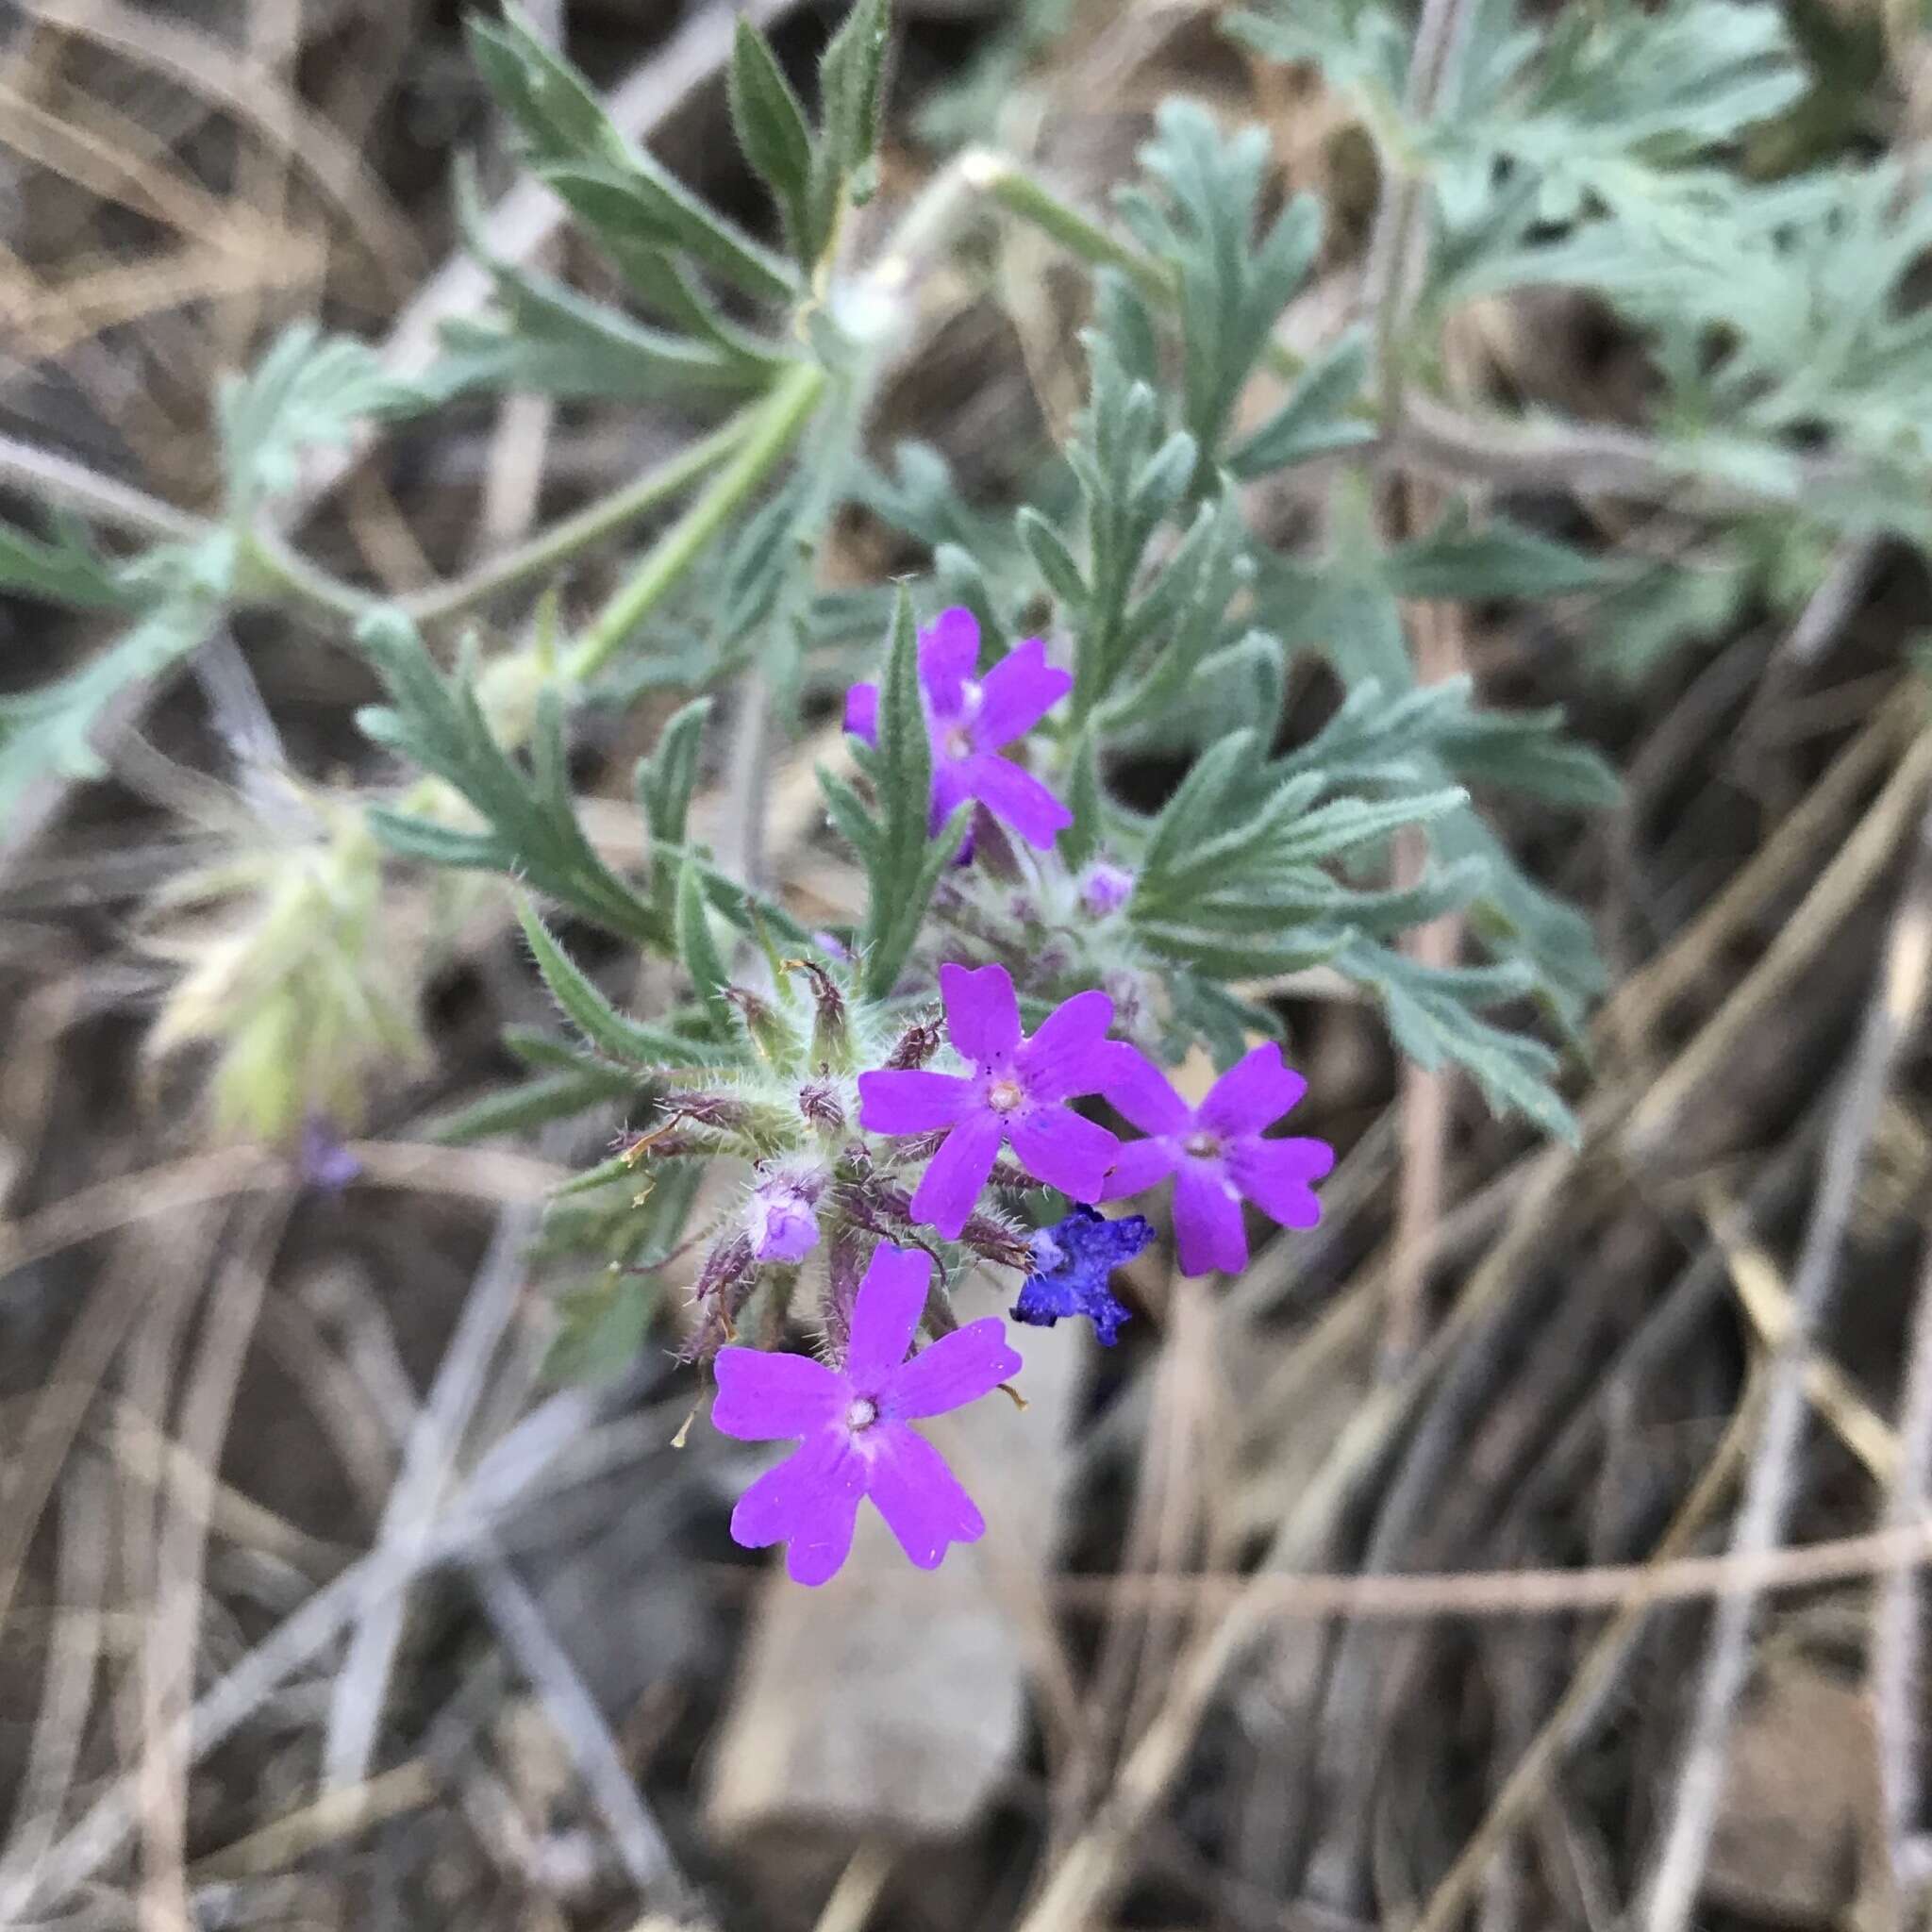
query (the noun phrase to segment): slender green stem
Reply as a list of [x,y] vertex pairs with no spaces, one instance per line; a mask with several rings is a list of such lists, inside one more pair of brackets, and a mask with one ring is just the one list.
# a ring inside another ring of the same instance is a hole
[[[425,626],[450,623],[505,591],[553,571],[674,495],[730,456],[758,427],[764,404],[745,408],[691,447],[461,579],[420,591],[400,600],[401,608]],[[327,618],[359,621],[382,600],[328,574],[293,550],[277,533],[263,527],[249,533],[245,545],[247,587]]]
[[1094,266],[1114,268],[1127,275],[1143,293],[1165,305],[1174,300],[1175,289],[1170,274],[1089,215],[1064,200],[1011,158],[987,150],[976,150],[967,158],[963,171],[968,183],[985,192],[1008,211],[1041,229],[1078,258]]
[[77,459],[11,436],[0,436],[0,481],[17,488],[38,499],[87,516],[133,536],[158,542],[192,542],[210,534],[215,526],[203,519],[178,509],[135,487],[98,474]]
[[447,623],[509,588],[548,573],[585,549],[609,536],[676,493],[731,455],[756,427],[760,406],[753,405],[667,461],[457,581],[420,591],[403,600],[403,607],[420,625]]
[[290,605],[315,616],[357,624],[382,602],[372,593],[332,575],[294,550],[279,533],[265,525],[246,531],[241,538],[236,591],[239,597]]
[[602,669],[613,653],[686,575],[713,538],[761,484],[792,445],[817,409],[828,381],[824,371],[815,363],[800,363],[780,380],[769,395],[734,456],[658,541],[584,631],[559,669],[564,683],[582,683]]

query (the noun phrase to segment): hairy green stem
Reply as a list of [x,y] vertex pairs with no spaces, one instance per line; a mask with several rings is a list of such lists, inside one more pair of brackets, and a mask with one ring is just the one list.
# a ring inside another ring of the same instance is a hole
[[789,451],[817,409],[827,384],[826,373],[815,363],[799,363],[774,386],[731,459],[661,537],[584,631],[560,668],[565,683],[581,683],[596,674],[624,641],[687,574],[711,540],[742,507]]
[[[505,591],[550,572],[667,500],[729,457],[759,425],[762,404],[754,404],[690,447],[460,579],[427,588],[399,599],[400,608],[420,625],[450,624]],[[383,600],[318,568],[272,529],[257,528],[244,539],[245,587],[321,616],[359,621]]]
[[1066,201],[1010,158],[983,149],[971,152],[961,165],[965,180],[1008,211],[1041,230],[1076,257],[1095,267],[1110,267],[1124,273],[1143,293],[1165,305],[1173,302],[1176,291],[1170,275],[1135,247],[1118,238],[1101,223]]
[[661,504],[730,456],[744,441],[758,421],[758,404],[740,411],[717,429],[675,456],[459,580],[423,591],[403,600],[403,607],[420,625],[442,624],[465,613],[502,591],[548,572]]

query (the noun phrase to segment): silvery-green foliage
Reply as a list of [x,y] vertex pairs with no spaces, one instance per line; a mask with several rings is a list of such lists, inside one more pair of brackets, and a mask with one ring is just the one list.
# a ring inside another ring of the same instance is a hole
[[[1572,1133],[1558,1081],[1603,979],[1589,923],[1511,848],[1512,796],[1577,824],[1615,795],[1611,773],[1551,711],[1497,712],[1462,681],[1417,684],[1406,607],[1559,601],[1583,611],[1596,660],[1629,676],[1760,600],[1779,609],[1803,596],[1844,531],[1925,532],[1932,340],[1908,286],[1932,236],[1925,197],[1890,163],[1848,160],[1776,175],[1745,157],[1807,87],[1778,11],[1728,0],[1575,8],[1551,24],[1505,0],[1466,8],[1444,87],[1412,111],[1410,17],[1384,0],[1257,0],[1224,24],[1263,58],[1318,63],[1375,144],[1388,192],[1414,189],[1414,275],[1376,315],[1351,314],[1291,355],[1284,323],[1340,239],[1312,197],[1275,198],[1267,140],[1186,100],[1162,106],[1132,175],[1094,215],[1034,208],[1041,229],[1092,265],[1082,406],[1062,446],[1036,450],[1023,502],[970,501],[935,448],[880,448],[872,408],[888,358],[918,349],[912,301],[875,267],[852,210],[872,195],[891,24],[887,0],[858,0],[811,73],[787,70],[757,29],[740,24],[727,75],[731,123],[770,203],[764,221],[728,217],[614,125],[592,87],[511,9],[472,21],[472,51],[526,164],[608,267],[605,298],[493,254],[467,176],[456,182],[461,232],[490,275],[490,309],[447,326],[435,366],[405,384],[366,345],[292,329],[221,397],[223,513],[122,558],[72,521],[0,534],[0,587],[122,625],[77,670],[0,701],[0,812],[45,770],[92,771],[97,724],[126,683],[162,674],[242,605],[291,608],[372,665],[388,699],[361,715],[387,765],[368,823],[391,860],[514,882],[529,952],[563,1023],[507,1039],[525,1080],[441,1124],[475,1136],[601,1110],[645,1118],[680,1069],[748,1095],[836,1008],[878,1038],[924,1024],[941,961],[1006,963],[1030,1016],[1086,987],[1112,993],[1122,1031],[1169,1061],[1200,1045],[1224,1063],[1281,1022],[1278,992],[1345,982],[1375,1004],[1403,1055],[1467,1069],[1495,1112]],[[488,603],[508,631],[558,590],[523,645],[499,655],[291,559],[267,524],[311,450],[339,448],[464,395],[507,390],[615,406],[674,397],[719,437],[711,458],[643,535],[613,523],[617,590],[587,617],[570,545]],[[1376,503],[1411,404],[1436,408],[1443,329],[1472,301],[1549,283],[1590,291],[1652,358],[1659,400],[1646,459],[1700,521],[1667,563],[1583,551],[1561,539],[1561,422],[1484,419],[1435,450],[1441,509],[1407,527]],[[859,679],[879,686],[876,742],[822,766],[824,831],[863,883],[856,916],[823,934],[731,873],[693,830],[692,794],[726,764],[723,739],[748,679],[790,733],[823,721]],[[983,674],[1034,635],[1074,680],[1023,753],[1074,817],[1051,853],[987,846],[957,866],[968,811],[935,824],[917,632],[948,606],[977,618]],[[634,1341],[649,1310],[630,1274],[678,1250],[698,1159],[688,1147],[641,1186],[625,1150],[558,1205],[552,1231],[617,1269],[571,1330],[585,1360]],[[620,863],[591,841],[570,756],[586,708],[626,708],[650,695],[669,715],[634,776],[642,857]],[[901,586],[826,586],[826,535],[855,513],[891,528],[914,566]],[[1015,85],[1058,13],[1035,0],[994,42],[985,73]],[[646,1018],[625,1010],[597,967],[646,953],[673,994]],[[1452,970],[1419,963],[1404,935],[1445,911],[1462,914],[1473,958]],[[994,129],[985,76],[950,101],[953,126]],[[1528,449],[1540,488],[1510,493],[1508,456]]]

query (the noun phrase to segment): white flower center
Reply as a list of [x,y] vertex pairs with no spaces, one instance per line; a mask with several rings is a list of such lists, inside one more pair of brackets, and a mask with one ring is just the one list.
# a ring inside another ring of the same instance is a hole
[[858,1397],[852,1402],[848,1408],[846,1420],[848,1427],[855,1432],[860,1432],[872,1426],[877,1421],[877,1407],[870,1398]]
[[1208,1130],[1202,1129],[1190,1134],[1182,1142],[1184,1153],[1198,1158],[1209,1159],[1219,1158],[1223,1151],[1222,1143],[1218,1136]]
[[1004,1076],[990,1083],[987,1093],[987,1101],[990,1108],[997,1113],[1009,1114],[1020,1107],[1024,1097],[1022,1087],[1010,1076]]

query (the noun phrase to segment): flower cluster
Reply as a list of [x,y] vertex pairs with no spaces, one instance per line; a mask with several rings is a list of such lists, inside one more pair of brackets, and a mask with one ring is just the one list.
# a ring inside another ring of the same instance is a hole
[[[862,996],[856,962],[829,945],[821,959],[784,961],[765,991],[725,990],[754,1065],[669,1087],[662,1122],[638,1146],[652,1158],[730,1153],[750,1166],[749,1192],[720,1227],[696,1274],[692,1356],[714,1362],[716,1426],[741,1441],[795,1441],[794,1454],[753,1483],[732,1516],[733,1536],[751,1548],[784,1542],[791,1575],[822,1584],[845,1561],[860,1500],[869,1496],[915,1565],[929,1567],[985,1530],[979,1511],[911,1422],[959,1407],[1005,1383],[1021,1369],[997,1316],[957,1326],[945,1293],[946,1244],[1022,1278],[1010,1319],[1040,1327],[1082,1315],[1107,1346],[1128,1317],[1111,1277],[1155,1238],[1147,1217],[1099,1211],[1173,1181],[1172,1217],[1184,1273],[1238,1272],[1248,1261],[1243,1203],[1289,1227],[1313,1226],[1320,1209],[1311,1187],[1333,1164],[1324,1142],[1266,1135],[1306,1091],[1272,1043],[1253,1048],[1192,1108],[1138,1045],[1116,1036],[1117,1001],[1099,986],[1074,992],[1025,1025],[1015,978],[1004,964],[937,963],[940,1014]],[[1071,687],[1032,640],[980,675],[977,627],[967,611],[949,610],[919,637],[919,672],[932,755],[931,828],[943,824],[964,798],[1027,844],[1048,854],[1071,817],[1050,789],[1009,755]],[[781,1317],[807,1265],[823,1269],[820,1360],[740,1344],[752,1298],[768,1288]],[[1098,860],[1058,882],[1050,855],[1035,871],[1096,924],[1112,919],[1134,890],[1126,868]],[[847,724],[863,738],[875,735],[877,688],[861,684],[849,694]],[[1041,1188],[1066,1197],[1072,1210],[1042,1227],[1025,1211]],[[1145,1138],[1123,1138],[1081,1108],[1105,1108]],[[989,850],[983,821],[962,864]],[[935,1339],[910,1354],[923,1325]]]

